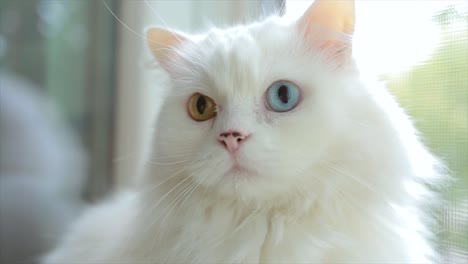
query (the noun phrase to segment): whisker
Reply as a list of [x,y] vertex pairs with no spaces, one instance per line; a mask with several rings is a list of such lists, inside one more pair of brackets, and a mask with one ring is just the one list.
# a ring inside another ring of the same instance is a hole
[[114,158],[112,161],[113,162],[118,162],[129,159],[130,157],[131,159],[131,157],[136,155],[136,152],[133,152],[128,154],[122,155],[119,157]]
[[204,178],[197,182],[197,184],[187,196],[182,203],[179,208],[183,208],[183,207],[185,203],[195,190],[196,189],[211,175],[209,174],[207,174]]
[[151,6],[147,0],[144,0],[145,4],[150,8],[157,17],[164,25],[167,29],[168,28],[170,33],[180,42],[182,42],[182,40],[176,35],[178,34],[173,33],[173,32],[166,22],[165,21],[156,11],[153,7],[154,6]]
[[[151,215],[154,210],[161,204],[163,200],[179,186],[183,183],[187,181],[189,179],[202,168],[202,166],[199,168],[193,173],[183,179],[172,188],[164,195],[163,195],[157,203],[153,206],[151,210],[149,210],[149,215]],[[148,227],[148,229],[158,221],[161,216],[161,215],[155,219]]]
[[184,171],[190,164],[188,164],[170,176],[165,178],[164,180],[155,185],[148,187],[149,188],[143,191],[147,192],[150,192],[155,190],[155,189],[176,176],[180,173]]
[[161,163],[157,162],[149,161],[149,163],[157,165],[165,166],[178,164],[183,163],[190,161],[193,161],[190,159],[185,160],[177,161],[173,162]]
[[[199,162],[203,160],[204,159],[193,159],[185,165],[170,176],[169,177],[165,177],[164,180],[163,180],[155,185],[148,187],[149,188],[143,191],[147,192],[150,192],[154,190],[169,180],[175,177],[180,173],[186,169],[190,166],[194,164],[194,162]],[[208,156],[209,155],[205,155],[204,157],[206,160],[206,156]]]
[[215,238],[210,242],[208,242],[210,248],[214,248],[220,245],[228,239],[232,237],[246,226],[253,221],[260,210],[260,208],[257,208],[251,213],[243,219],[243,220],[230,234],[220,238]]
[[112,10],[108,5],[106,1],[107,0],[102,0],[102,1],[106,8],[118,22],[131,32],[136,35],[149,42],[159,44],[167,47],[170,48],[169,46],[159,42],[151,40],[144,36],[138,33],[122,21]]
[[[195,181],[179,195],[179,197],[170,210],[162,220],[160,225],[164,225],[164,222],[170,217],[168,217],[172,210],[177,207],[177,210],[175,211],[174,216],[175,218],[179,213],[181,208],[182,209],[185,202],[198,187],[199,186],[201,182],[199,181]],[[165,238],[166,232],[167,232],[172,228],[173,222],[172,222],[170,226],[160,235]],[[181,201],[183,201],[181,205],[177,206],[177,204]],[[197,171],[198,173],[201,169]]]
[[165,220],[167,219],[167,217],[173,209],[174,208],[176,207],[177,203],[181,201],[185,196],[193,187],[197,185],[197,183],[198,182],[194,181],[176,196],[169,204],[161,213],[161,216],[164,215],[164,214],[169,207],[171,207],[171,208],[167,214],[160,220],[162,220],[160,224],[163,225]]
[[201,154],[201,152],[192,152],[194,153],[190,153],[178,155],[167,156],[159,157],[151,157],[151,160],[165,159],[174,158],[178,158],[190,156],[194,156],[198,154]]
[[[164,226],[164,223],[172,211],[175,206],[176,208],[176,206],[180,199],[190,188],[190,187],[194,185],[194,182],[193,182],[185,188],[165,207],[153,221],[149,224],[148,229],[152,227],[155,223],[157,223],[160,218],[162,217],[162,221],[160,221],[159,225],[160,227]],[[163,232],[161,228],[159,228],[157,233],[154,236],[151,248],[155,248],[157,244],[158,239],[160,238],[164,238],[164,236]],[[171,208],[166,214],[164,213],[170,208]]]
[[[164,195],[160,198],[158,202],[156,202],[149,211],[148,214],[151,215],[151,214],[154,210],[155,209],[160,205],[167,196],[179,186],[183,183],[189,179],[189,177],[186,177],[177,184],[172,188]],[[157,217],[147,228],[146,231],[150,231],[149,230],[155,223],[158,219]]]
[[374,188],[364,181],[345,171],[340,169],[330,162],[324,161],[319,162],[322,164],[329,169],[330,169],[341,174],[341,175],[346,176],[350,179],[354,180],[360,184],[368,189],[377,193],[374,189]]
[[194,187],[193,187],[188,195],[185,195],[185,199],[183,200],[181,205],[180,205],[174,214],[175,218],[178,215],[181,209],[183,210],[183,207],[185,203],[188,199],[201,184],[210,176],[212,175],[208,174],[199,181],[195,181],[195,183]]

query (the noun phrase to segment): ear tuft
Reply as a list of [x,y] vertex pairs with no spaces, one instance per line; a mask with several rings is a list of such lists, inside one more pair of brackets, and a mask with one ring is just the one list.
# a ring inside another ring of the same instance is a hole
[[316,0],[308,9],[299,21],[299,27],[303,28],[308,28],[315,25],[320,25],[336,32],[349,34],[353,34],[355,26],[355,7],[354,0]]
[[168,70],[168,66],[167,62],[171,55],[174,56],[175,53],[174,50],[175,49],[182,44],[188,40],[185,37],[172,31],[161,28],[155,27],[156,28],[151,28],[146,31],[147,43],[152,52],[155,57],[166,70]]
[[351,42],[351,37],[354,32],[355,24],[355,6],[353,0],[316,0],[307,10],[297,23],[298,30],[304,34],[305,40],[313,46],[321,51],[325,52],[327,59],[335,62],[335,65],[341,66],[347,63],[351,56],[352,51]]

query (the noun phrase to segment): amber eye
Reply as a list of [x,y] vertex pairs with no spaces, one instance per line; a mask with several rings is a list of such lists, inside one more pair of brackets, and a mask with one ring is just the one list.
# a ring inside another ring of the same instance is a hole
[[189,98],[188,105],[188,110],[190,117],[196,121],[205,121],[210,119],[216,116],[215,108],[216,106],[215,102],[211,98],[199,93],[195,93]]

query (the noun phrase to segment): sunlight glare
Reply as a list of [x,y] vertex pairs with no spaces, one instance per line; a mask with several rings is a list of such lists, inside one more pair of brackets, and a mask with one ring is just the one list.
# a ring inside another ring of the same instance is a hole
[[[468,1],[435,1],[431,0],[421,1],[381,1],[359,0],[356,3],[356,29],[354,39],[354,55],[358,64],[363,70],[377,74],[390,73],[403,71],[425,61],[437,47],[440,41],[440,34],[439,29],[432,19],[434,15],[450,6],[466,9]],[[286,6],[286,17],[293,18],[301,16],[313,1],[288,0]]]

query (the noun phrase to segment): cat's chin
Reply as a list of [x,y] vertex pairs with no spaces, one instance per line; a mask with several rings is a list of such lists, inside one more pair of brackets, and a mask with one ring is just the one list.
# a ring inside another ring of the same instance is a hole
[[235,164],[225,173],[225,177],[253,177],[257,176],[256,172],[250,169],[240,165],[236,164]]
[[271,179],[251,168],[240,166],[233,166],[222,175],[222,180],[218,182],[218,184],[209,188],[214,188],[216,193],[225,198],[256,204],[264,202],[269,200],[281,193],[283,193],[285,190],[281,188],[274,188],[274,184],[271,184]]
[[222,152],[213,156],[215,161],[213,161],[214,167],[207,167],[205,172],[199,174],[197,178],[201,185],[207,188],[223,198],[259,203],[263,201],[268,201],[277,196],[283,196],[291,190],[292,181],[287,180],[292,177],[282,177],[281,172],[275,171],[268,166],[270,163],[266,164],[245,152],[238,153],[235,157]]

